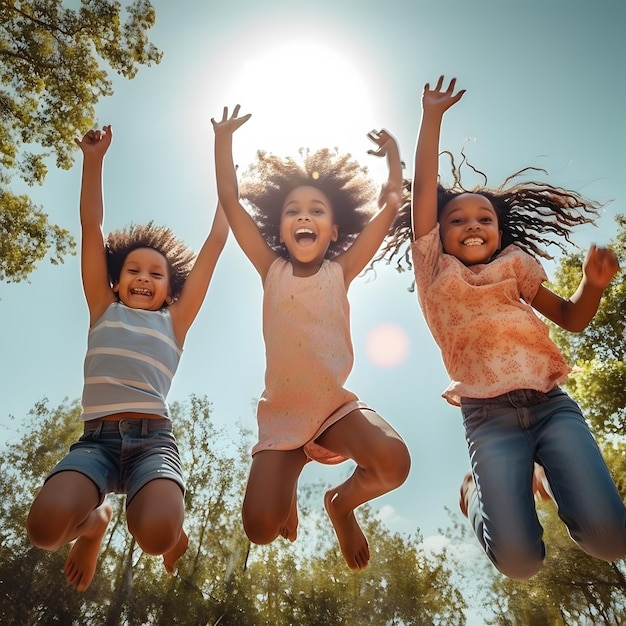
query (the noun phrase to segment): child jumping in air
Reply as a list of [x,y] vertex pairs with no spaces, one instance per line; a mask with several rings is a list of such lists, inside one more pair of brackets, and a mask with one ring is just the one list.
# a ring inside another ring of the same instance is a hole
[[242,190],[242,197],[252,208],[252,216],[241,204],[232,153],[232,135],[251,115],[239,116],[239,104],[230,117],[225,107],[221,121],[212,120],[215,132],[215,153],[218,195],[238,243],[260,275],[264,287],[263,325],[266,353],[265,388],[257,405],[258,440],[252,451],[253,458],[243,504],[243,526],[252,543],[267,544],[280,535],[291,541],[296,539],[298,525],[296,495],[298,478],[309,459],[330,464],[352,459],[357,465],[349,479],[325,493],[324,503],[345,560],[351,570],[364,568],[370,559],[369,545],[355,517],[355,508],[402,485],[407,476],[411,462],[405,443],[386,421],[343,386],[353,366],[347,290],[351,282],[369,262],[388,233],[400,202],[401,165],[396,141],[384,131],[368,134],[379,147],[370,154],[387,155],[390,177],[379,198],[380,209],[373,217],[364,209],[372,196],[372,185],[358,165],[347,156],[339,157],[326,150],[306,155],[304,165],[261,153],[256,168],[257,180]]
[[547,256],[540,244],[552,243],[549,234],[567,238],[572,226],[591,222],[597,206],[572,191],[532,182],[491,189],[483,186],[467,193],[457,179],[450,189],[438,183],[439,138],[443,113],[461,99],[465,90],[456,92],[454,78],[445,89],[442,76],[433,90],[427,83],[422,94],[423,113],[416,150],[412,194],[413,265],[419,302],[428,325],[441,351],[451,382],[443,395],[450,403],[461,407],[472,470],[462,483],[460,503],[488,557],[500,571],[511,578],[526,579],[541,569],[545,551],[533,494],[541,485],[532,486],[535,466],[546,473],[545,493],[552,495],[572,538],[590,555],[609,562],[626,555],[626,509],[578,405],[559,387],[571,370],[549,335],[549,329],[533,309],[568,331],[581,332],[595,315],[602,295],[619,268],[617,258],[610,249],[591,246],[583,265],[583,278],[576,292],[566,301],[543,286],[547,277],[535,255]]
[[228,236],[228,221],[218,204],[211,230],[194,263],[194,255],[169,229],[148,224],[114,232],[105,240],[102,229],[104,213],[102,175],[104,158],[113,137],[110,125],[100,130],[90,130],[77,143],[84,154],[80,202],[82,282],[89,311],[89,330],[82,401],[84,433],[63,459],[53,468],[31,507],[27,522],[28,535],[34,544],[50,551],[74,540],[64,568],[68,582],[81,593],[89,586],[95,572],[100,545],[112,516],[112,508],[105,498],[108,493],[126,493],[127,526],[142,550],[153,555],[163,555],[165,569],[171,574],[179,557],[187,550],[188,538],[183,528],[185,484],[178,450],[165,400],[181,356],[184,339],[202,304],[220,254]]

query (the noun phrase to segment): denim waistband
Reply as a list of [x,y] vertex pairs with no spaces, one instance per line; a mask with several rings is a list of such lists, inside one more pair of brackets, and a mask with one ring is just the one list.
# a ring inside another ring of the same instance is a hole
[[461,397],[461,406],[469,404],[477,404],[493,406],[511,406],[519,408],[538,405],[548,402],[557,395],[563,393],[558,386],[547,392],[543,392],[531,389],[518,389],[490,398],[479,398]]
[[104,433],[129,431],[139,429],[142,436],[157,430],[164,430],[171,431],[172,427],[171,420],[164,418],[123,418],[119,420],[107,420],[97,419],[84,422],[84,433],[95,432],[98,434]]

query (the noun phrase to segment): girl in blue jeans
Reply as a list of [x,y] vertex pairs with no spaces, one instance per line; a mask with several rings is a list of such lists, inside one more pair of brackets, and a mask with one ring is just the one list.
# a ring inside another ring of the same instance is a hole
[[[567,330],[580,333],[594,317],[604,290],[620,268],[613,251],[592,245],[583,264],[583,278],[576,292],[567,301],[542,285],[548,279],[536,256],[548,256],[541,246],[551,244],[562,246],[557,237],[568,237],[572,226],[591,222],[598,206],[576,193],[543,183],[526,182],[490,189],[482,186],[468,193],[461,185],[456,169],[453,187],[446,188],[438,182],[439,137],[443,113],[461,99],[465,91],[455,92],[454,78],[445,90],[442,76],[432,91],[427,83],[422,96],[423,115],[416,150],[411,206],[411,225],[397,221],[396,238],[382,254],[396,253],[402,236],[412,230],[412,256],[419,302],[432,335],[439,346],[451,381],[443,396],[462,411],[472,471],[461,484],[461,511],[469,517],[479,542],[495,566],[510,578],[526,579],[538,572],[546,555],[533,493],[540,488],[553,497],[572,538],[590,555],[610,562],[626,555],[626,509],[578,405],[560,387],[571,370],[549,335],[549,329],[535,311]],[[541,481],[533,478],[545,471]]]

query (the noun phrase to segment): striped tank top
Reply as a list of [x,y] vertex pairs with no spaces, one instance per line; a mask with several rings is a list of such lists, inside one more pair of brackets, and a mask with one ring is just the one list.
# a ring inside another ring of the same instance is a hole
[[82,419],[86,421],[121,412],[136,412],[169,418],[166,398],[182,354],[182,350],[175,338],[171,316],[168,310],[152,311],[130,308],[119,302],[110,305],[102,316],[89,330],[87,352],[84,365],[85,378],[82,399]]

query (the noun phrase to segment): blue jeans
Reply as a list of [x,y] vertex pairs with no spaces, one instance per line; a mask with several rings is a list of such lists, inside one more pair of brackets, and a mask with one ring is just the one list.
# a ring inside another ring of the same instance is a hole
[[491,399],[462,398],[461,407],[476,492],[469,504],[468,516],[478,539],[489,558],[502,573],[512,578],[529,578],[541,569],[545,553],[542,528],[537,517],[533,492],[533,469],[535,461],[543,466],[557,505],[559,516],[566,525],[571,537],[589,555],[610,562],[626,555],[626,510],[604,460],[578,405],[559,387],[545,394],[530,390],[516,390]]

